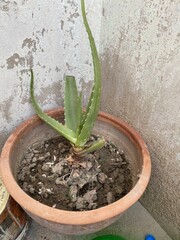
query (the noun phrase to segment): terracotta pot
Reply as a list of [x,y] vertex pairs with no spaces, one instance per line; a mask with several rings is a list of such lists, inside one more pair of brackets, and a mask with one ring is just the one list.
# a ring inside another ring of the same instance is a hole
[[[126,196],[115,202],[107,206],[94,210],[79,212],[59,210],[50,207],[38,202],[29,196],[21,189],[17,183],[17,171],[25,149],[35,142],[51,138],[58,135],[57,133],[44,123],[35,115],[23,123],[11,134],[2,150],[0,165],[1,173],[3,181],[7,189],[12,196],[24,209],[33,219],[42,225],[54,231],[65,234],[76,235],[88,234],[99,230],[109,225],[121,216],[121,214],[134,204],[141,196],[145,190],[150,177],[151,165],[149,153],[145,143],[139,134],[131,127],[117,118],[105,113],[101,112],[100,113],[94,127],[94,133],[105,137],[105,139],[109,140],[122,149],[131,158],[130,165],[133,170],[133,188]],[[64,115],[63,109],[56,109],[48,112],[48,114],[62,122],[63,122]]]

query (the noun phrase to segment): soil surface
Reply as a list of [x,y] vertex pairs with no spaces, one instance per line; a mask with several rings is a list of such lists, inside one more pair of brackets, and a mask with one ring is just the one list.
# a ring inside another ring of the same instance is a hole
[[[132,189],[132,178],[128,159],[123,152],[117,149],[118,148],[109,142],[107,142],[103,148],[82,158],[75,161],[71,156],[72,149],[70,144],[62,137],[58,137],[47,141],[34,144],[25,152],[18,174],[18,179],[20,187],[29,195],[38,201],[51,207],[65,210],[82,211],[95,209],[110,204],[126,195]],[[98,137],[92,136],[90,141],[94,141]]]

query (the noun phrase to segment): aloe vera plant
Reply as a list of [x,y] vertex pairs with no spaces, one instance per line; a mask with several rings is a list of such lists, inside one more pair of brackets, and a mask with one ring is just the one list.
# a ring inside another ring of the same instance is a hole
[[62,124],[44,113],[36,101],[34,93],[34,75],[31,69],[31,79],[30,92],[31,96],[32,104],[36,112],[40,118],[68,140],[69,140],[73,147],[74,153],[81,156],[85,155],[85,154],[103,147],[105,142],[103,139],[98,140],[90,145],[86,144],[92,132],[93,126],[96,120],[98,114],[100,102],[101,88],[101,67],[94,39],[86,17],[85,6],[84,0],[81,0],[81,7],[84,25],[86,29],[88,35],[91,51],[93,61],[94,75],[94,82],[91,94],[85,111],[82,110],[82,93],[79,93],[77,89],[76,81],[74,76],[66,76],[65,78],[66,82],[65,87],[64,108],[65,114],[65,125]]

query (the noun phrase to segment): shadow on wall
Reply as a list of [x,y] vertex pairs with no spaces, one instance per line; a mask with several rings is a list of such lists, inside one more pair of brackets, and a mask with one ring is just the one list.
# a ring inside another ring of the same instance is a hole
[[130,124],[133,124],[128,116],[128,112],[135,113],[132,119],[137,120],[140,118],[137,114],[137,111],[134,111],[134,102],[136,102],[136,108],[139,109],[141,108],[141,102],[142,94],[140,89],[137,91],[134,90],[134,77],[133,70],[128,67],[130,65],[127,60],[122,58],[118,55],[120,49],[115,49],[112,46],[104,51],[105,52],[101,55],[102,67],[102,94],[101,109],[114,115],[120,117],[126,121]]
[[[153,77],[148,79],[144,78],[142,82],[138,82],[136,78],[136,69],[133,69],[133,64],[127,56],[126,59],[118,56],[119,50],[112,47],[106,49],[101,57],[102,61],[102,65],[103,81],[101,109],[114,115],[118,116],[135,127],[145,139],[148,144],[153,161],[151,181],[147,190],[141,201],[142,201],[144,206],[148,209],[160,225],[172,236],[174,236],[173,240],[180,239],[180,221],[179,214],[180,210],[179,197],[180,192],[179,189],[179,165],[175,158],[176,152],[175,144],[174,147],[175,151],[171,148],[170,143],[171,139],[168,138],[169,145],[165,144],[166,136],[166,132],[162,131],[161,135],[156,131],[162,127],[163,131],[168,123],[165,121],[164,117],[167,110],[161,114],[153,96],[157,89],[153,86],[149,89],[148,83],[155,81]],[[163,89],[162,87],[159,98],[160,103],[166,105],[163,101]],[[165,128],[173,133],[173,129],[170,129]],[[156,116],[156,114],[159,114],[157,118],[152,116]],[[178,135],[176,131],[175,136]]]

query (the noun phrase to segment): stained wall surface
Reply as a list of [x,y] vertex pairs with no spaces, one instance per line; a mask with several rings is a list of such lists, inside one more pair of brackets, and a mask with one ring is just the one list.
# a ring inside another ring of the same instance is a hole
[[[82,22],[79,0],[15,0],[10,1],[0,0],[0,97],[0,149],[6,138],[15,127],[34,113],[29,98],[29,90],[30,78],[29,69],[33,67],[35,78],[35,91],[39,102],[44,109],[47,109],[58,106],[63,106],[63,100],[62,100],[64,81],[64,75],[75,75],[80,90],[83,86],[84,92],[84,101],[86,102],[88,97],[93,77],[91,55],[87,35]],[[95,0],[87,1],[87,6],[88,18],[93,30],[97,45],[99,48],[102,1],[98,1],[95,6]]]
[[103,0],[103,15],[101,33],[101,46],[103,73],[103,84],[102,109],[120,117],[134,126],[142,135],[149,147],[152,159],[152,175],[151,182],[145,195],[142,200],[143,204],[174,240],[180,239],[180,2],[177,0],[149,0],[145,1],[141,0],[128,0],[124,1],[114,0]]

